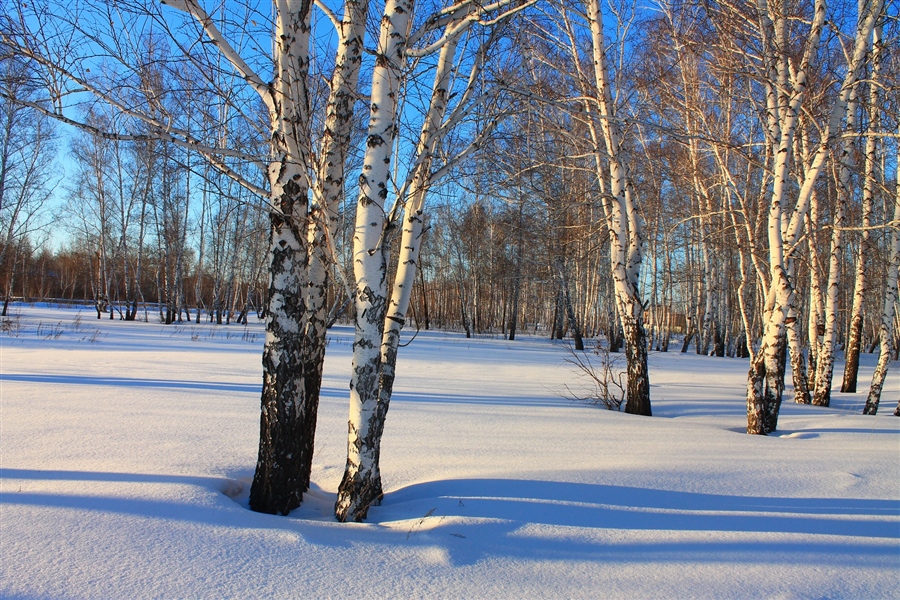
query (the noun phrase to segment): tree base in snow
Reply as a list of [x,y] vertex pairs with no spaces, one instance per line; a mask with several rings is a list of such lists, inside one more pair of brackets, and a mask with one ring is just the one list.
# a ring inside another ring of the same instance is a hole
[[346,522],[350,521],[361,522],[367,517],[368,509],[372,506],[379,506],[383,497],[383,493],[380,475],[369,473],[368,477],[358,470],[353,473],[348,469],[339,487],[338,496],[335,506],[335,516],[339,522]]

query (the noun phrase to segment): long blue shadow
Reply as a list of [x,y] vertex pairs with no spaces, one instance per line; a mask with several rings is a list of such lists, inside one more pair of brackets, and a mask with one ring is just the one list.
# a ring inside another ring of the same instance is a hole
[[441,393],[395,392],[391,396],[392,402],[403,403],[474,405],[514,406],[557,408],[585,408],[585,404],[568,400],[564,398],[554,398],[543,396],[522,397],[518,396],[483,395]]
[[421,483],[387,494],[380,509],[390,514],[407,504],[438,503],[436,515],[504,519],[548,525],[640,530],[713,531],[820,534],[900,539],[900,501],[835,498],[790,498],[719,495],[606,485],[526,480],[466,479]]
[[[70,375],[33,374],[0,374],[0,381],[66,385],[89,385],[123,387],[138,387],[164,389],[176,389],[200,391],[211,391],[258,394],[261,390],[261,384],[245,384],[222,382],[211,382],[180,380],[167,380],[143,378]],[[392,399],[398,402],[431,403],[447,404],[500,405],[556,407],[578,407],[579,403],[569,402],[563,399],[553,400],[544,397],[522,398],[513,398],[501,396],[480,396],[453,394],[430,394],[395,392]],[[347,393],[345,390],[331,387],[322,387],[321,396],[334,396],[341,397]]]
[[[207,505],[152,499],[24,492],[11,492],[0,495],[0,504],[72,509],[221,526],[238,529],[257,528],[293,531],[312,544],[346,548],[361,543],[445,548],[454,565],[471,564],[494,555],[514,558],[631,563],[668,561],[693,563],[782,561],[787,557],[794,564],[900,568],[900,558],[892,541],[900,537],[900,512],[900,503],[892,500],[752,497],[706,494],[617,486],[529,480],[467,479],[420,483],[387,494],[381,506],[370,509],[370,527],[349,527],[326,521],[253,514],[222,496],[217,504]],[[148,474],[2,469],[0,477],[12,479],[133,482],[199,485],[220,492],[230,483],[224,478]],[[549,526],[578,527],[569,533],[594,529],[661,531],[661,541],[602,543],[571,535],[534,536],[520,530],[527,523]],[[835,535],[846,536],[832,543],[826,539],[791,540],[780,537],[771,539],[679,539],[679,532],[709,532]],[[413,523],[409,528],[379,526],[398,521]]]
[[224,483],[228,480],[221,477],[191,476],[160,474],[142,474],[115,472],[74,471],[64,470],[45,470],[21,469],[0,467],[0,478],[11,479],[50,481],[114,482],[180,484],[201,485],[209,487]]
[[[64,385],[90,385],[120,387],[137,387],[163,389],[179,389],[195,391],[212,391],[260,394],[262,384],[244,384],[224,382],[211,382],[180,380],[170,380],[139,378],[83,376],[73,375],[16,374],[0,374],[0,384],[4,381]],[[347,394],[346,390],[323,386],[320,391],[321,397],[342,397]]]
[[24,374],[0,374],[0,381],[69,385],[88,385],[126,387],[136,387],[189,390],[234,392],[239,393],[259,393],[261,389],[261,383],[257,385],[222,382],[209,382],[178,380],[167,380],[140,378],[66,375]]

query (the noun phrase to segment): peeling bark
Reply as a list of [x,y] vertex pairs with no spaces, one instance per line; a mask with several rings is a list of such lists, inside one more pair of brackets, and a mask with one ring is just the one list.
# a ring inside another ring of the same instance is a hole
[[275,198],[280,212],[271,214],[270,260],[266,338],[263,354],[263,383],[258,462],[250,493],[250,506],[254,511],[285,515],[298,506],[309,484],[316,413],[316,407],[309,404],[305,369],[308,365],[304,358],[304,326],[306,319],[306,307],[301,293],[307,282],[304,266],[306,262],[306,246],[297,223],[305,220],[306,190],[298,168],[289,164],[273,165],[273,191],[282,192]]

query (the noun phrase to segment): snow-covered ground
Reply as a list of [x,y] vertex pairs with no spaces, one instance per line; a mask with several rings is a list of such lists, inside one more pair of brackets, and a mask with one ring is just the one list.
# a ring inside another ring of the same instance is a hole
[[[176,325],[96,320],[93,312],[16,306],[12,332],[0,336],[0,598],[548,598],[900,598],[900,419],[890,416],[900,393],[896,364],[887,384],[880,416],[859,416],[865,394],[835,394],[831,409],[784,404],[778,433],[767,438],[744,435],[746,361],[657,352],[650,357],[654,418],[632,416],[566,401],[564,385],[578,385],[564,347],[545,340],[468,339],[453,333],[423,332],[402,353],[383,445],[384,501],[363,524],[338,524],[330,515],[344,463],[351,329],[337,326],[330,335],[311,489],[302,507],[285,517],[256,514],[245,508],[257,447],[262,326]],[[876,358],[865,354],[859,380],[866,389]]]

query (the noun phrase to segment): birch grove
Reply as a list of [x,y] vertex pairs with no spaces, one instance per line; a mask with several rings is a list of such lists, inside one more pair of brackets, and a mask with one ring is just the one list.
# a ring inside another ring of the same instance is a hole
[[[300,504],[313,476],[316,424],[329,326],[354,326],[345,469],[333,508],[339,521],[362,521],[386,492],[379,458],[404,338],[413,329],[442,328],[473,336],[569,338],[573,352],[624,350],[627,380],[621,403],[627,413],[650,416],[650,352],[693,351],[716,360],[748,359],[746,433],[764,436],[776,431],[784,393],[810,410],[858,394],[864,414],[876,414],[890,363],[900,352],[897,286],[900,249],[899,101],[900,31],[896,0],[761,0],[720,3],[522,0],[424,2],[287,0],[256,6],[196,0],[85,2],[69,11],[58,1],[5,5],[0,26],[0,272],[5,302],[43,297],[88,302],[100,318],[177,323],[204,319],[224,327],[264,320],[259,447],[249,503],[253,510],[286,515]],[[43,224],[57,219],[42,209],[56,183],[51,157],[57,146],[66,148],[64,239],[54,250],[42,243]],[[867,390],[857,390],[857,373],[876,364]],[[832,388],[844,363],[840,393]]]

